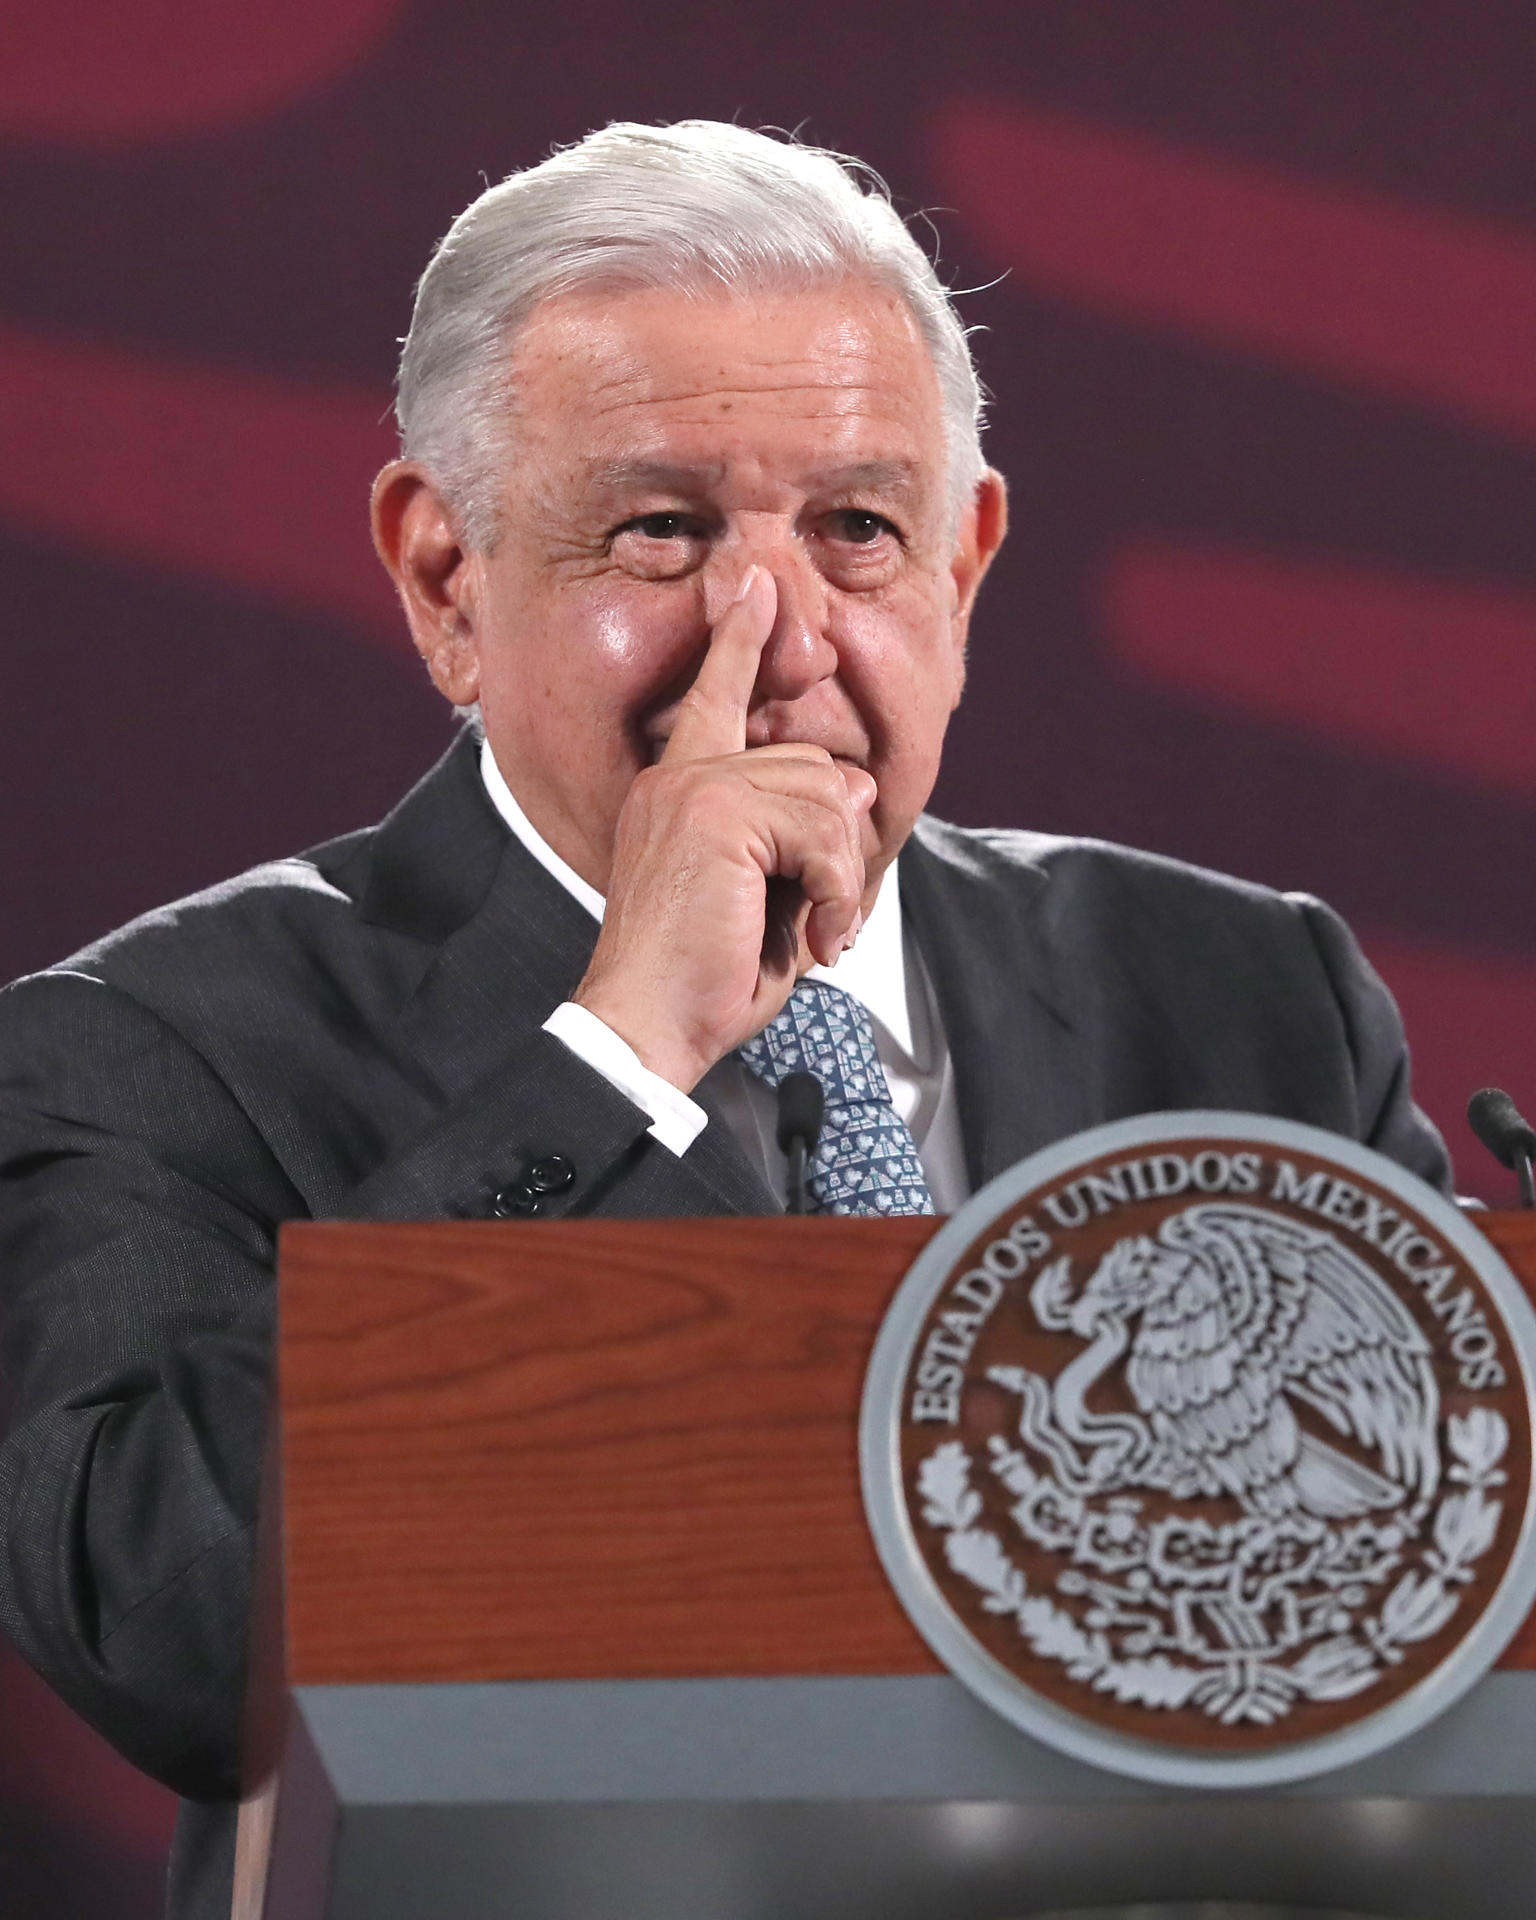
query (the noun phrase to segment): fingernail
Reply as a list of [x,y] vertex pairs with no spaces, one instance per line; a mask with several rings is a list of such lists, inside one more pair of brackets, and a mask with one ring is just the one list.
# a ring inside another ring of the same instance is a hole
[[754,563],[744,571],[735,593],[729,604],[734,607],[742,603],[748,597],[756,583],[760,568]]

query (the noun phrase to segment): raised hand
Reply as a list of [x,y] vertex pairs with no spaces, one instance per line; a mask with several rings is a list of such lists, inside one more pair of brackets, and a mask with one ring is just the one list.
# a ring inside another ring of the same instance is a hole
[[869,773],[838,763],[823,747],[793,742],[746,748],[748,716],[762,653],[774,626],[778,591],[767,568],[752,566],[716,625],[695,682],[682,701],[662,758],[635,779],[618,822],[604,924],[590,967],[573,997],[623,1037],[647,1066],[687,1092],[711,1066],[778,1013],[800,973],[814,962],[833,964],[858,931],[865,878],[862,832],[877,789]]

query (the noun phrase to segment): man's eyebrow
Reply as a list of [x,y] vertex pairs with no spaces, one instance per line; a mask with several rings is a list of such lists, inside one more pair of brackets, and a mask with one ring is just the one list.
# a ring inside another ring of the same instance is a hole
[[924,491],[929,481],[928,469],[920,463],[898,459],[886,460],[876,459],[822,471],[811,476],[811,487],[816,491],[835,493],[868,491],[885,496],[910,495]]

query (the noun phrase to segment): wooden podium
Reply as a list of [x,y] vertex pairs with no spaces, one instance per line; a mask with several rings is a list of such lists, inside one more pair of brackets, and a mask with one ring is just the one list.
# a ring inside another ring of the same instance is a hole
[[[892,1597],[864,1527],[855,1444],[868,1349],[893,1290],[937,1221],[778,1220],[291,1227],[284,1233],[276,1416],[253,1654],[249,1796],[242,1810],[235,1920],[970,1920],[1152,1900],[1258,1899],[1412,1920],[1499,1920],[1536,1910],[1536,1620],[1468,1698],[1415,1737],[1359,1766],[1267,1793],[1215,1794],[1143,1786],[1053,1754],[997,1718],[942,1671]],[[1476,1219],[1536,1293],[1536,1215],[1486,1215]]]

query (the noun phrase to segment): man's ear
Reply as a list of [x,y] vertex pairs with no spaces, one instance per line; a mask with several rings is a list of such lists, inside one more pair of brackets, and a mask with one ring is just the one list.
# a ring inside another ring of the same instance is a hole
[[429,473],[417,463],[400,459],[385,466],[375,481],[370,504],[374,547],[395,585],[415,643],[437,688],[456,706],[470,705],[478,696],[480,667],[477,636],[478,568],[474,557],[462,544],[454,517]]
[[972,499],[962,515],[950,568],[954,591],[951,614],[953,635],[963,680],[964,655],[971,614],[980,585],[1005,536],[1008,522],[1006,484],[1001,473],[988,467],[978,483]]

